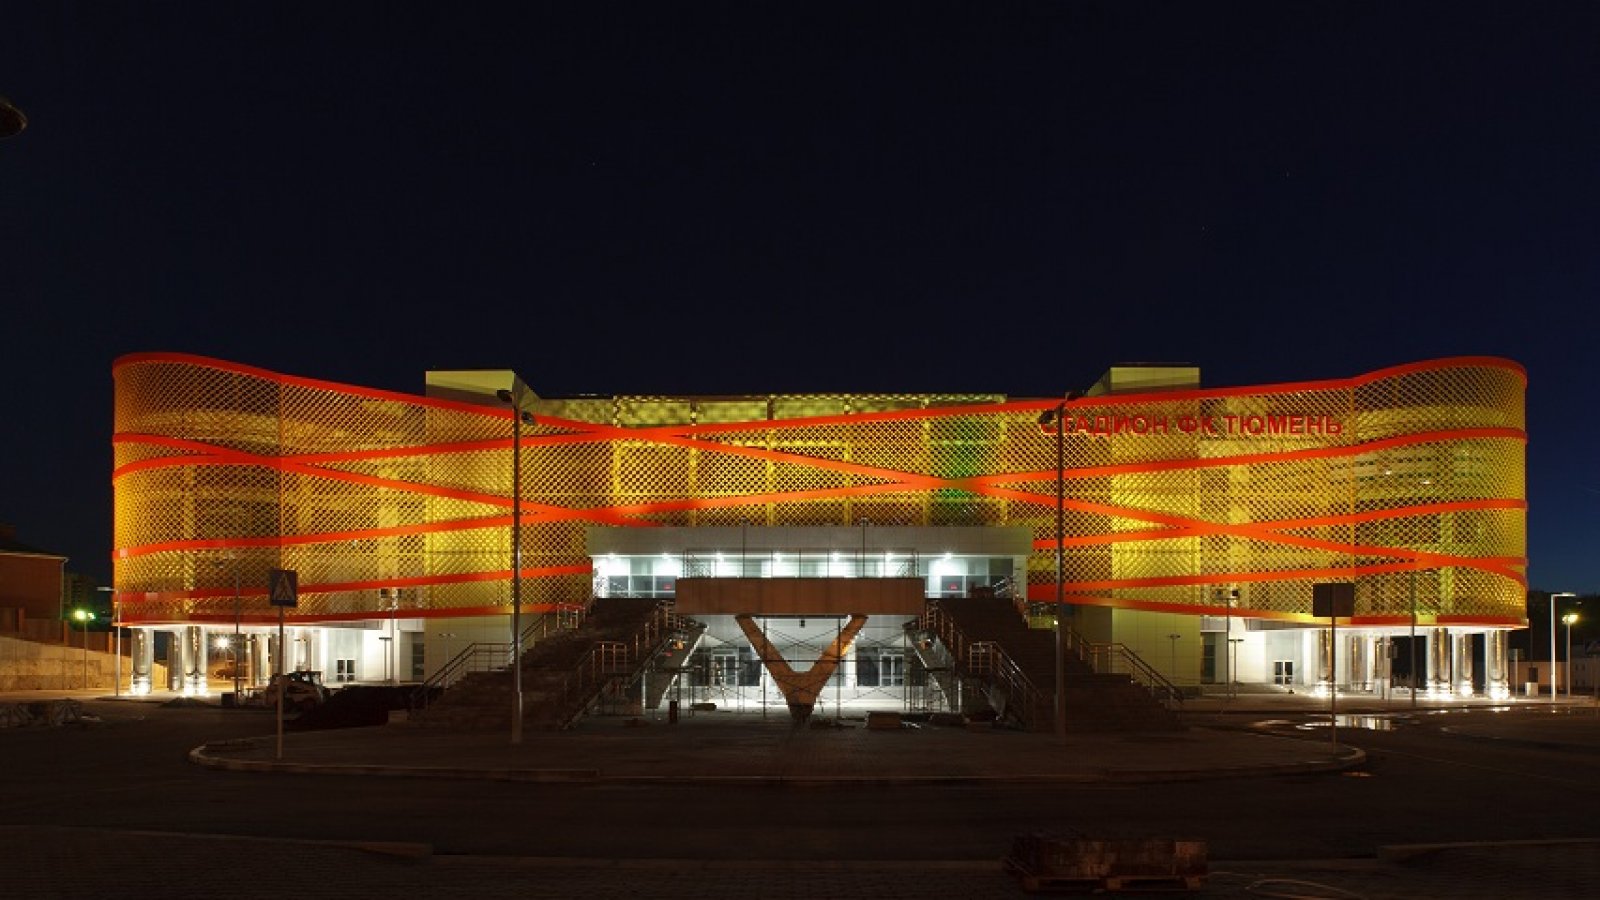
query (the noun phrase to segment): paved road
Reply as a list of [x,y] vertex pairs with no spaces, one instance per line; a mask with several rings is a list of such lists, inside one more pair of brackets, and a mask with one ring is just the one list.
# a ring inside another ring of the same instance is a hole
[[[7,766],[0,776],[0,846],[6,856],[44,864],[21,871],[52,873],[24,896],[102,896],[115,877],[159,884],[175,874],[167,859],[205,854],[208,868],[278,888],[296,884],[316,895],[377,896],[405,886],[439,896],[922,896],[1019,896],[1018,884],[995,865],[1014,835],[1035,829],[1103,837],[1163,835],[1206,839],[1216,863],[1204,896],[1271,896],[1248,887],[1267,876],[1334,884],[1363,896],[1584,896],[1597,843],[1442,850],[1403,864],[1376,860],[1380,846],[1423,842],[1593,839],[1600,757],[1584,742],[1539,740],[1550,728],[1594,721],[1518,713],[1532,731],[1508,737],[1505,714],[1479,712],[1420,718],[1385,731],[1346,729],[1340,739],[1366,748],[1369,763],[1357,772],[1170,784],[828,788],[545,785],[350,777],[288,777],[206,771],[185,761],[186,750],[207,741],[261,734],[266,719],[233,711],[107,703],[100,727],[0,731]],[[291,843],[298,839],[426,844],[426,855],[394,856],[343,847]],[[1279,716],[1274,731],[1323,741],[1324,730],[1302,728],[1299,713]],[[1242,726],[1258,717],[1232,716],[1216,724]]]

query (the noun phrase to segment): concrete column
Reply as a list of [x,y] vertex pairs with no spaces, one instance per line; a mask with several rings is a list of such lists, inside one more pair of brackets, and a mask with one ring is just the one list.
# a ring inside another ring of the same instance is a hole
[[1493,699],[1504,699],[1511,696],[1510,676],[1508,662],[1508,632],[1504,630],[1493,630],[1486,633],[1485,643],[1486,689],[1488,696]]
[[271,678],[277,669],[277,662],[280,658],[280,650],[278,636],[275,632],[268,635],[264,635],[258,638],[258,642],[264,645],[262,678],[264,683],[270,683]]
[[187,669],[188,663],[187,643],[184,639],[184,633],[186,629],[180,626],[172,632],[172,638],[169,643],[167,681],[167,690],[175,692],[182,692],[184,688],[184,674]]
[[261,687],[267,684],[270,676],[270,671],[267,658],[268,649],[265,637],[261,635],[251,635],[247,638],[249,650],[248,684],[252,687]]
[[1331,629],[1318,629],[1317,636],[1316,685],[1318,689],[1325,691],[1333,689],[1335,674],[1333,670],[1333,637]]
[[183,676],[185,693],[191,695],[205,695],[208,691],[208,679],[207,675],[208,659],[208,644],[204,628],[200,626],[185,626],[180,633],[180,639],[185,645],[185,665]]
[[128,630],[130,645],[131,693],[136,696],[142,696],[150,694],[153,688],[154,636],[153,629],[140,627]]
[[1454,688],[1457,696],[1469,697],[1474,695],[1473,674],[1472,635],[1463,633],[1455,635],[1454,674]]
[[1361,633],[1354,633],[1347,636],[1345,657],[1348,670],[1348,690],[1355,692],[1366,692],[1371,690],[1371,655],[1372,636]]
[[1387,698],[1392,690],[1392,638],[1386,635],[1376,637],[1372,643],[1373,655],[1373,691]]
[[1451,663],[1452,659],[1450,634],[1447,628],[1434,628],[1429,631],[1427,648],[1429,661],[1427,683],[1429,692],[1438,695],[1447,695],[1450,691],[1452,683]]

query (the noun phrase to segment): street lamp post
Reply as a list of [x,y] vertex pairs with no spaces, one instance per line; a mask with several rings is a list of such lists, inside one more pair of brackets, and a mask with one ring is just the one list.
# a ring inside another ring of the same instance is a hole
[[232,670],[235,701],[241,700],[241,674],[237,655],[244,647],[241,635],[242,605],[240,573],[238,561],[231,553],[227,560],[219,559],[214,561],[214,565],[220,570],[227,562],[232,562],[234,611],[235,629],[232,644],[237,649]]
[[1410,695],[1411,709],[1416,710],[1418,702],[1417,692],[1418,682],[1417,677],[1416,640],[1416,631],[1418,622],[1416,580],[1417,571],[1414,566],[1410,573],[1410,605],[1411,609],[1410,636],[1408,643],[1410,660],[1409,665]]
[[399,589],[384,588],[379,591],[380,605],[387,606],[390,612],[389,637],[381,639],[388,642],[386,646],[386,681],[391,685],[397,682],[397,661],[395,655],[398,641],[397,622],[397,611],[399,603]]
[[119,598],[113,587],[99,586],[95,590],[112,594],[112,623],[115,641],[114,656],[114,696],[120,697],[120,661],[121,657],[120,634],[120,607]]
[[1571,699],[1573,683],[1571,661],[1571,627],[1579,619],[1579,615],[1573,611],[1561,616],[1561,621],[1567,626],[1566,633],[1566,693],[1569,700]]
[[[511,743],[522,744],[523,721],[523,696],[521,662],[521,584],[522,564],[521,541],[521,481],[520,444],[521,428],[524,423],[533,424],[533,415],[522,409],[520,391],[502,389],[497,392],[498,399],[512,406],[513,432],[513,458],[512,462],[513,496],[512,528],[513,600],[511,659],[514,686],[511,731]],[[514,382],[514,387],[520,387],[520,378]]]
[[27,126],[27,117],[5,97],[0,96],[0,139],[9,138],[21,133]]
[[233,642],[235,649],[234,663],[232,668],[235,702],[240,702],[242,690],[242,675],[239,663],[239,655],[244,649],[241,632],[242,606],[239,565],[236,559],[233,566],[235,630]]
[[1551,593],[1549,600],[1550,610],[1550,677],[1551,693],[1550,702],[1555,703],[1557,698],[1556,665],[1556,610],[1559,599],[1564,598],[1575,598],[1576,594],[1569,592]]
[[95,617],[93,613],[80,608],[73,611],[73,619],[79,623],[82,634],[81,677],[84,687],[88,688],[87,661],[87,635],[88,625]]
[[[239,666],[239,654],[244,648],[224,635],[214,641],[214,646],[227,652],[230,668],[236,672]],[[237,692],[234,694],[236,706],[239,698]]]
[[[1231,701],[1234,697],[1232,652],[1234,652],[1232,634],[1232,611],[1239,596],[1239,589],[1235,587],[1225,590],[1219,587],[1214,589],[1212,595],[1215,602],[1225,606],[1225,623],[1224,640],[1220,643],[1223,654],[1222,677],[1224,684],[1224,701]],[[1215,669],[1213,665],[1213,686],[1216,680]]]
[[[443,663],[441,668],[449,666],[453,659],[450,653],[451,647],[451,639],[455,637],[455,633],[446,631],[439,634],[444,643]],[[445,669],[441,689],[448,689],[450,673],[448,669]]]
[[1056,595],[1054,612],[1055,684],[1055,734],[1058,740],[1065,741],[1066,729],[1064,606],[1064,419],[1067,400],[1062,400],[1054,408],[1046,410],[1039,418],[1040,425],[1054,424],[1056,451],[1056,506],[1055,529],[1056,544],[1055,563]]

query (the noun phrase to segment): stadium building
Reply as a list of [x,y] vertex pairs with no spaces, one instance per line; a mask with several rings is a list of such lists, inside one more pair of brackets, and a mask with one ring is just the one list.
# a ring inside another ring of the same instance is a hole
[[[610,608],[635,607],[641,619],[583,650],[597,693],[579,700],[590,711],[612,694],[636,710],[672,698],[735,708],[958,709],[999,693],[1026,712],[1024,693],[1051,693],[1050,671],[988,628],[1054,637],[1075,671],[1117,671],[1148,689],[1176,695],[1240,685],[1384,695],[1400,686],[1441,695],[1507,695],[1507,631],[1525,625],[1525,371],[1510,360],[1473,357],[1425,361],[1344,378],[1247,387],[1204,388],[1194,367],[1118,366],[1085,392],[1026,400],[995,394],[541,397],[509,370],[430,372],[420,396],[280,374],[217,359],[153,352],[116,361],[114,575],[118,621],[132,636],[134,691],[165,688],[200,693],[260,685],[275,665],[322,672],[326,682],[452,682],[473,668],[506,670],[513,635],[527,654]],[[1321,585],[1353,585],[1353,610],[1336,627],[1312,605]],[[272,603],[272,569],[298,573],[292,608]],[[159,633],[171,684],[151,685]]]

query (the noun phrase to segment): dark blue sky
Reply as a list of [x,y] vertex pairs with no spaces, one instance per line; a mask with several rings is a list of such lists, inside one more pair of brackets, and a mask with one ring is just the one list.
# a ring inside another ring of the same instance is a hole
[[1509,3],[574,4],[2,3],[0,87],[32,120],[26,133],[0,145],[0,287],[5,319],[0,515],[27,542],[73,556],[71,568],[108,575],[112,359],[126,352],[165,350],[214,355],[285,372],[417,392],[426,368],[515,366],[542,393],[949,390],[1044,396],[1087,385],[1112,362],[1191,361],[1212,386],[1335,377],[1435,356],[1491,353],[1522,361],[1530,372],[1530,577],[1535,588],[1600,592],[1600,428],[1588,355],[1600,312],[1600,5]]

